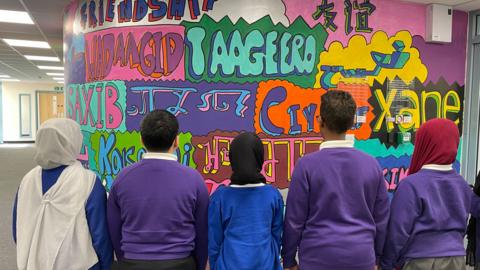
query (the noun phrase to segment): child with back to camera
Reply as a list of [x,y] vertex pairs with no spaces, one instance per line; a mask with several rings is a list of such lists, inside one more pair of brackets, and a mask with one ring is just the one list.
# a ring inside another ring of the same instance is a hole
[[[353,125],[356,112],[356,105],[351,95],[343,91],[329,91],[321,97],[319,124],[324,140],[319,151],[304,156],[297,162],[292,177],[287,200],[282,255],[285,269],[318,270],[373,270],[382,252],[385,239],[388,220],[388,199],[383,173],[376,159],[360,151],[353,148],[353,141],[346,140],[346,133]],[[298,265],[296,259],[297,250],[299,258]]]
[[261,173],[264,160],[264,152],[263,145],[259,137],[253,133],[243,133],[235,138],[230,147],[229,156],[233,172],[231,179],[231,186],[219,188],[212,196],[209,208],[209,254],[211,270],[282,270],[279,258],[283,220],[283,200],[278,190],[274,187],[266,184],[266,179]]

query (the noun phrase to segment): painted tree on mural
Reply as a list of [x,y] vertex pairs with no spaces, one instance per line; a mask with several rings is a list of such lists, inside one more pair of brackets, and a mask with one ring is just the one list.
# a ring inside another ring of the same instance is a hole
[[230,141],[242,131],[254,131],[261,135],[266,151],[264,173],[269,182],[282,190],[288,188],[291,173],[299,157],[316,150],[322,141],[316,119],[321,95],[330,90],[340,89],[352,92],[358,108],[355,126],[350,132],[356,139],[355,146],[376,157],[383,168],[387,186],[391,191],[406,176],[413,147],[411,143],[400,144],[391,140],[391,133],[413,132],[428,119],[442,117],[454,120],[461,130],[462,121],[467,14],[454,11],[454,36],[451,44],[429,44],[424,41],[425,6],[388,0],[339,1],[259,0],[238,1],[230,0],[159,1],[133,0],[111,1],[79,0],[72,2],[66,10],[65,20],[67,100],[67,115],[81,124],[84,137],[84,149],[81,159],[102,178],[107,190],[121,169],[140,159],[145,151],[140,142],[139,125],[143,116],[155,108],[163,108],[177,116],[181,125],[180,146],[177,152],[179,162],[195,168],[204,175],[207,186],[212,192],[220,185],[229,183],[230,173],[228,155]]

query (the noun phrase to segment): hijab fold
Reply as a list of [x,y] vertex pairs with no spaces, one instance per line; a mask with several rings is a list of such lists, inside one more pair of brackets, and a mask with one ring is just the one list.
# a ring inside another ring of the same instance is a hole
[[79,124],[70,119],[62,118],[48,120],[41,125],[36,136],[36,153],[34,157],[35,162],[43,169],[50,169],[65,165],[69,166],[75,163],[81,150],[83,138]]
[[460,137],[459,131],[457,126],[453,121],[446,119],[432,119],[423,124],[417,132],[415,142],[414,151],[409,171],[409,175],[416,173],[425,165],[431,164],[442,165],[449,165],[454,163],[456,159]]
[[231,142],[229,153],[229,158],[233,173],[231,177],[231,184],[238,185],[242,185],[259,183],[263,183],[267,182],[262,172],[264,160],[264,150],[262,142],[258,135],[250,132],[246,132],[239,135]]

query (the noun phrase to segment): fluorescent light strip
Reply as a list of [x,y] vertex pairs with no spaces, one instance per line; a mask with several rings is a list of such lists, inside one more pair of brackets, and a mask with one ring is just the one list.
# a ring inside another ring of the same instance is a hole
[[49,49],[51,48],[49,44],[47,42],[43,41],[22,40],[14,39],[3,39],[7,44],[13,47],[21,47],[40,48]]
[[64,70],[64,67],[58,66],[38,66],[39,69],[46,70]]
[[31,18],[27,12],[21,11],[1,10],[0,11],[0,22],[12,23],[27,24],[34,24],[33,20]]
[[21,80],[15,79],[7,79],[1,78],[0,81],[6,81],[17,82]]
[[28,55],[24,55],[25,58],[29,60],[38,61],[45,61],[56,62],[60,62],[60,59],[57,57],[42,56]]
[[64,78],[62,77],[55,77],[52,79],[59,81],[64,81]]
[[0,78],[10,78],[10,76],[8,75],[0,75]]
[[64,73],[46,73],[47,75],[52,76],[64,76]]

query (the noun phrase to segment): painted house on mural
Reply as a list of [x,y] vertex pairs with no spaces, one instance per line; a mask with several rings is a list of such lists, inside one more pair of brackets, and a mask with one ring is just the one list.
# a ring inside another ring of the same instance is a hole
[[[406,176],[414,145],[408,140],[426,120],[438,117],[453,119],[462,131],[462,123],[468,14],[460,11],[453,12],[453,35],[451,44],[426,43],[426,6],[394,0],[314,0],[194,0],[190,1],[142,0],[88,0],[72,2],[66,9],[64,30],[66,73],[67,116],[80,122],[84,136],[83,161],[100,176],[108,189],[121,169],[140,159],[145,151],[140,142],[139,125],[143,116],[154,109],[163,108],[177,116],[180,122],[180,146],[177,152],[179,161],[201,172],[211,192],[222,184],[228,184],[230,173],[228,156],[229,144],[236,135],[243,131],[256,131],[263,140],[266,151],[264,173],[270,183],[281,189],[287,189],[292,171],[298,158],[309,152],[316,151],[322,141],[317,120],[321,94],[334,89],[347,90],[354,96],[358,108],[355,126],[350,132],[355,138],[356,147],[376,157],[383,168],[388,190],[394,190],[398,182]],[[459,168],[459,157],[454,167]]]

